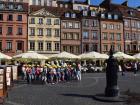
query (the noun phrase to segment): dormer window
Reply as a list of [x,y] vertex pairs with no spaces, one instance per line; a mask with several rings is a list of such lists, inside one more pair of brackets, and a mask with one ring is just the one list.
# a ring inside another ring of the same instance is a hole
[[65,17],[70,17],[70,13],[65,13]]
[[8,7],[10,10],[13,9],[13,5],[11,4],[9,4]]
[[22,5],[18,5],[17,9],[20,10],[24,9],[23,8]]
[[0,4],[0,9],[3,9],[4,8],[4,4]]
[[133,10],[131,10],[129,11],[128,12],[132,17],[133,13]]
[[83,16],[87,16],[88,14],[88,12],[87,11],[83,11]]
[[68,6],[69,5],[65,4],[65,8],[68,8]]
[[112,15],[110,14],[108,14],[108,19],[112,19]]
[[101,14],[101,18],[105,18],[105,14]]
[[118,20],[118,15],[114,15],[114,19],[117,20]]
[[72,18],[76,18],[76,14],[74,13],[72,13],[71,16]]
[[63,4],[60,4],[61,9],[63,6]]
[[96,16],[96,12],[95,11],[91,11],[91,16]]

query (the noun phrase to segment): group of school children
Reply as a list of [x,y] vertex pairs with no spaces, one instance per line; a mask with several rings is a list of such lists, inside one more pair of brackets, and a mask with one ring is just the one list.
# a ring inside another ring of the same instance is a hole
[[77,63],[53,63],[53,64],[49,62],[44,65],[32,65],[34,64],[30,65],[25,64],[22,66],[22,70],[23,78],[25,81],[26,79],[28,84],[29,82],[29,84],[33,82],[34,81],[40,81],[44,84],[50,83],[53,84],[66,81],[75,80],[79,80],[80,82],[81,78],[81,67],[80,63],[76,62]]

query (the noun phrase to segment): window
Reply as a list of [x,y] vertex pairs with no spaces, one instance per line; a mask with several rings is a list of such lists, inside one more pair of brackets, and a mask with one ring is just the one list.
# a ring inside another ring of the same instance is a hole
[[110,14],[108,14],[108,19],[112,19],[112,15]]
[[114,24],[110,24],[109,27],[109,29],[114,29]]
[[118,20],[118,15],[114,15],[114,19],[117,20]]
[[0,35],[2,35],[2,27],[0,27]]
[[38,5],[41,5],[41,0],[38,0]]
[[0,4],[0,9],[3,9],[4,8],[4,4]]
[[76,14],[74,13],[72,13],[71,16],[72,18],[76,18]]
[[124,20],[126,21],[124,23],[126,27],[129,27],[128,21]]
[[22,35],[22,27],[18,27],[17,35]]
[[32,4],[35,5],[36,5],[36,0],[32,0]]
[[60,30],[59,29],[55,29],[55,37],[59,37],[60,35]]
[[137,22],[137,28],[140,29],[140,22]]
[[70,13],[65,13],[65,17],[70,17]]
[[43,36],[43,28],[39,28],[38,30],[38,34],[39,36]]
[[7,43],[6,48],[8,50],[12,50],[12,42],[10,41],[5,42]]
[[104,51],[108,51],[108,45],[104,45],[103,49]]
[[63,51],[67,51],[67,46],[63,46]]
[[8,15],[8,21],[13,21],[13,15],[9,14],[11,15]]
[[18,15],[18,19],[16,20],[21,21],[22,21],[22,15]]
[[38,43],[38,49],[39,51],[43,51],[43,42],[41,41],[39,42]]
[[65,22],[63,22],[62,26],[65,28],[67,28],[67,23]]
[[79,33],[73,33],[73,39],[78,40],[79,38]]
[[121,44],[117,44],[117,51],[121,51]]
[[55,19],[54,21],[54,25],[59,25],[60,24],[60,20],[59,19]]
[[70,22],[66,25],[68,25],[67,28],[73,28],[73,24],[74,23]]
[[84,31],[83,34],[83,39],[88,39],[89,37],[89,32],[88,31]]
[[47,42],[46,45],[47,43],[47,51],[51,51],[52,50],[52,46],[51,42]]
[[63,6],[63,4],[60,4],[61,9]]
[[47,23],[45,24],[50,25],[51,25],[51,19],[47,19]]
[[8,7],[8,9],[12,10],[13,8],[13,4],[9,4]]
[[35,18],[31,18],[31,24],[35,24]]
[[130,51],[130,45],[126,45],[126,50],[129,51]]
[[110,33],[110,40],[114,40],[114,33]]
[[93,20],[93,27],[97,27],[98,25],[98,20]]
[[30,50],[35,50],[35,42],[34,41],[30,41]]
[[70,46],[70,53],[74,53],[74,46]]
[[80,6],[78,6],[78,10],[81,11],[82,9],[82,7]]
[[117,26],[116,24],[116,29],[119,30],[120,30],[120,24],[118,24]]
[[3,14],[0,14],[0,20],[3,20]]
[[68,6],[69,5],[65,4],[65,8],[68,8]]
[[30,28],[30,35],[34,36],[35,34],[35,28]]
[[47,31],[47,36],[51,36],[51,29],[48,28]]
[[84,52],[89,52],[89,44],[84,44],[83,47]]
[[67,39],[73,39],[73,33],[67,33]]
[[93,44],[93,51],[96,51],[97,53],[98,49],[98,45],[97,44]]
[[95,11],[91,11],[91,16],[96,16],[96,12]]
[[101,14],[101,18],[105,18],[105,14]]
[[17,7],[18,10],[23,10],[23,6],[22,5],[18,5],[18,9]]
[[89,20],[84,20],[83,25],[83,26],[88,27],[89,25]]
[[83,16],[87,16],[88,15],[88,11],[83,11]]
[[125,40],[130,40],[131,38],[130,39],[130,34],[129,33],[125,33]]
[[115,45],[113,44],[111,44],[111,48],[112,48],[114,52],[115,49]]
[[13,34],[13,28],[12,27],[8,27],[8,30],[7,35],[9,35]]
[[103,40],[108,40],[107,33],[108,32],[101,33],[103,34]]
[[77,23],[74,23],[74,28],[80,28],[79,25],[78,21]]
[[43,24],[43,18],[39,18],[39,23],[37,24]]
[[97,32],[94,32],[93,30],[92,35],[94,40],[97,40],[98,39]]
[[80,51],[80,47],[78,46],[76,46],[76,53],[78,54]]
[[103,29],[107,29],[107,24],[104,24],[102,25]]
[[17,44],[17,50],[23,50],[23,42],[22,41],[18,41]]
[[59,51],[60,50],[60,46],[59,42],[55,42],[55,51]]
[[67,39],[67,33],[64,33],[63,39]]
[[117,33],[116,39],[117,41],[121,41],[121,33]]
[[0,41],[0,52],[2,49],[2,41]]

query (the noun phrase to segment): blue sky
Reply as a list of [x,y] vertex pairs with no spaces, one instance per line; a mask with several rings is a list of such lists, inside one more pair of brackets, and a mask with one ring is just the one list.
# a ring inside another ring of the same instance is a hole
[[[135,7],[140,6],[140,0],[128,0],[128,5],[132,7]],[[95,5],[96,5],[102,2],[104,0],[91,0],[91,3]],[[127,0],[112,0],[113,3],[115,3],[119,4]],[[85,0],[81,0],[83,1]]]

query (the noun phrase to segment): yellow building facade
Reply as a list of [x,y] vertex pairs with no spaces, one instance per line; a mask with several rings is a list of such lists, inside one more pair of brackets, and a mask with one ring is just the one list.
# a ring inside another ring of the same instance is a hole
[[35,51],[41,54],[55,54],[60,52],[60,18],[52,14],[44,8],[37,11],[33,12],[32,11],[29,15],[28,20],[28,50],[31,51]]

